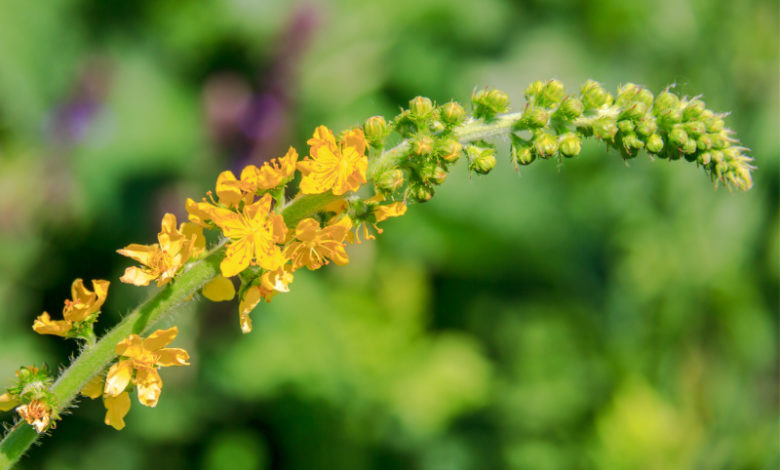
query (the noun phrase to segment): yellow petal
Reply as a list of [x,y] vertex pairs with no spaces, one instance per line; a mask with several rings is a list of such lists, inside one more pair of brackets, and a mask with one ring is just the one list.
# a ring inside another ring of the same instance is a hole
[[155,407],[159,399],[161,393],[161,389],[163,384],[160,376],[156,369],[152,368],[144,368],[138,370],[136,374],[135,383],[137,387],[138,399],[141,404],[150,407]]
[[214,223],[220,227],[225,237],[230,238],[240,238],[246,236],[249,232],[245,223],[241,215],[227,209],[215,207],[211,212],[211,216]]
[[356,151],[359,155],[363,155],[365,153],[366,145],[365,135],[361,129],[356,128],[347,132],[341,140],[342,145],[345,147],[350,147]]
[[186,350],[179,348],[163,348],[156,352],[157,359],[155,363],[158,366],[164,367],[175,366],[186,366],[190,365],[188,361],[189,359],[189,355]]
[[206,226],[207,222],[211,219],[211,210],[216,207],[206,202],[196,202],[190,198],[187,198],[185,204],[185,208],[188,213],[189,219],[192,223],[203,226]]
[[176,232],[177,226],[177,220],[175,215],[171,213],[165,213],[162,219],[161,224],[161,232],[166,233],[171,233]]
[[202,294],[208,299],[215,302],[226,301],[232,300],[235,296],[235,288],[232,282],[223,276],[219,275],[203,286],[202,290]]
[[385,220],[390,217],[396,217],[404,215],[406,213],[407,207],[405,203],[401,202],[397,202],[395,203],[378,206],[374,209],[374,214],[377,222],[381,222]]
[[231,277],[237,275],[249,266],[253,256],[252,245],[247,238],[243,238],[229,244],[226,249],[226,254],[220,265],[221,274],[225,277]]
[[256,286],[250,286],[245,292],[239,305],[239,320],[242,333],[246,334],[252,331],[252,323],[250,315],[251,311],[257,306],[261,299],[261,295],[260,288]]
[[195,223],[187,222],[182,224],[180,230],[183,235],[189,239],[195,238],[192,248],[192,256],[197,257],[205,251],[206,247],[206,240],[204,235],[202,226]]
[[152,266],[154,258],[159,254],[160,250],[158,245],[130,244],[124,248],[116,251],[122,255],[130,258],[138,262],[147,266]]
[[125,272],[120,279],[121,282],[138,286],[148,286],[151,281],[155,280],[160,276],[134,266],[126,268]]
[[305,218],[298,223],[296,227],[296,238],[302,241],[312,241],[316,236],[320,229],[320,224],[315,219],[311,218]]
[[65,320],[58,320],[56,321],[52,320],[47,312],[43,312],[33,323],[33,330],[40,334],[47,334],[65,337],[72,327],[72,322]]
[[12,396],[8,393],[3,393],[5,394],[0,395],[0,411],[8,411],[12,409],[17,406],[18,402],[17,398]]
[[103,394],[104,384],[104,377],[100,374],[91,379],[82,389],[80,393],[84,396],[94,399],[98,398]]
[[139,357],[143,352],[143,342],[140,336],[135,334],[130,335],[118,343],[115,348],[115,352],[118,356]]
[[129,411],[131,404],[128,392],[123,392],[115,397],[108,396],[104,397],[104,405],[106,409],[105,424],[111,426],[117,430],[122,430],[125,426],[124,418]]
[[223,171],[218,177],[216,185],[216,192],[219,198],[220,203],[230,206],[236,206],[241,201],[242,195],[239,182],[231,171]]
[[174,340],[178,333],[178,328],[175,326],[165,330],[157,330],[148,336],[143,342],[143,347],[148,351],[156,351],[168,345]]
[[131,360],[121,360],[110,367],[107,375],[104,392],[106,396],[115,397],[124,391],[130,381],[132,375],[133,369]]

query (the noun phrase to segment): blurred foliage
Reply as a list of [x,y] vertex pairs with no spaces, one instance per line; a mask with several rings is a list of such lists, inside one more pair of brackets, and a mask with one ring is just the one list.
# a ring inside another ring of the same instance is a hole
[[181,315],[182,345],[194,352],[193,367],[164,371],[166,389],[156,410],[134,406],[120,434],[102,424],[103,409],[98,402],[85,401],[20,467],[33,469],[149,468],[254,469],[380,468],[459,469],[766,469],[778,466],[778,301],[779,216],[778,3],[761,0],[599,0],[482,0],[287,2],[223,0],[176,1],[0,0],[0,325],[0,387],[23,364],[65,365],[73,345],[31,333],[30,324],[41,310],[57,311],[74,277],[112,279],[113,285],[99,327],[107,328],[149,293],[116,281],[126,263],[114,250],[131,242],[152,240],[164,210],[183,216],[183,198],[204,193],[221,170],[277,156],[292,142],[300,151],[314,126],[349,127],[374,114],[392,115],[411,97],[421,93],[440,101],[467,98],[474,86],[500,86],[522,107],[522,90],[533,80],[557,77],[571,88],[591,77],[613,90],[620,82],[637,81],[657,91],[674,82],[681,94],[703,94],[710,108],[732,112],[729,122],[756,157],[755,189],[743,194],[716,191],[693,166],[639,158],[627,166],[596,143],[563,167],[545,161],[515,173],[504,160],[490,177],[468,179],[464,167],[453,174],[431,203],[412,207],[405,217],[387,222],[378,242],[352,247],[350,266],[297,276],[291,292],[260,308],[252,335],[240,335],[234,305],[208,304]]

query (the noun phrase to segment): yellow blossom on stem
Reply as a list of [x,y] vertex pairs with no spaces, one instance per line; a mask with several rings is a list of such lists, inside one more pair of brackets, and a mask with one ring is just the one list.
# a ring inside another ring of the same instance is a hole
[[106,414],[104,420],[105,424],[113,427],[117,430],[122,430],[125,426],[124,418],[129,411],[131,405],[129,395],[126,391],[121,393],[115,397],[104,395],[104,378],[101,374],[94,377],[84,386],[80,393],[83,395],[93,399],[103,396],[103,402],[106,409]]
[[105,280],[92,280],[92,292],[85,287],[82,279],[75,279],[71,286],[72,300],[65,300],[63,311],[63,320],[52,320],[48,312],[44,312],[33,322],[33,330],[40,334],[49,334],[66,337],[75,323],[82,322],[91,318],[94,314],[98,313],[106,299],[110,282]]
[[16,410],[19,415],[39,433],[41,433],[48,429],[51,424],[54,428],[54,424],[51,420],[51,415],[52,411],[50,406],[41,400],[33,399],[29,403],[18,406]]
[[240,203],[244,196],[241,190],[241,183],[234,175],[231,171],[224,171],[217,177],[216,188],[216,192],[220,203],[228,207],[236,207]]
[[212,215],[213,222],[222,229],[224,236],[232,240],[226,248],[226,254],[220,266],[223,277],[231,277],[237,275],[251,264],[255,264],[267,270],[275,270],[286,262],[282,252],[277,243],[283,243],[286,236],[287,230],[284,220],[280,214],[271,211],[272,198],[270,194],[265,194],[262,198],[252,204],[244,206],[241,213],[221,208],[214,208]]
[[99,374],[91,379],[80,391],[81,395],[88,397],[92,399],[96,399],[103,394],[104,384],[104,377]]
[[253,193],[259,190],[266,190],[275,188],[288,181],[293,177],[295,171],[298,158],[298,152],[291,146],[283,157],[273,159],[269,162],[265,162],[260,168],[254,165],[250,165],[244,168],[241,174],[241,186],[243,190],[248,192]]
[[[381,222],[391,217],[398,217],[403,215],[406,213],[407,207],[404,202],[396,202],[390,204],[380,205],[374,208],[374,212],[375,218],[377,223]],[[378,232],[381,233],[381,230]]]
[[194,224],[182,224],[181,228],[177,230],[176,217],[172,213],[166,213],[161,224],[162,229],[158,236],[158,244],[151,245],[131,244],[117,251],[121,255],[126,256],[144,265],[144,267],[128,267],[119,281],[139,286],[145,286],[154,280],[160,286],[167,284],[175,275],[180,268],[194,255],[200,254],[205,248],[205,240],[203,236],[201,227]]
[[356,191],[362,183],[366,183],[366,175],[368,160],[365,154],[366,143],[363,131],[359,129],[349,130],[337,143],[333,134],[326,126],[320,126],[315,131],[312,138],[307,141],[311,147],[310,156],[297,164],[303,176],[300,185],[300,191],[304,194],[317,194],[332,190],[333,194],[340,195],[350,191]]
[[296,228],[295,237],[298,241],[290,243],[285,251],[285,255],[291,260],[293,270],[305,266],[312,270],[318,269],[331,261],[339,265],[346,265],[349,261],[345,248],[344,241],[352,227],[352,221],[347,215],[321,229],[319,222],[312,218],[307,218],[300,221]]
[[179,348],[165,348],[176,336],[178,332],[177,326],[166,330],[157,330],[145,339],[135,334],[129,336],[117,344],[115,351],[121,359],[109,369],[106,379],[104,395],[108,397],[117,397],[124,392],[131,381],[137,386],[138,399],[141,404],[151,407],[156,406],[162,387],[162,380],[156,368],[160,367],[188,365],[189,354],[184,350]]

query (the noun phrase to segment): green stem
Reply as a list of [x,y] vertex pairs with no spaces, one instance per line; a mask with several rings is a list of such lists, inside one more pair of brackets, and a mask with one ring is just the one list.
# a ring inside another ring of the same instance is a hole
[[[87,346],[51,387],[56,403],[55,414],[71,407],[78,394],[90,379],[104,369],[115,356],[114,350],[117,343],[131,334],[143,334],[165,318],[175,315],[181,306],[188,301],[209,281],[219,274],[219,265],[224,253],[224,245],[219,245],[203,258],[191,264],[189,268],[178,276],[175,282],[166,286],[128,315],[96,343]],[[39,436],[32,427],[18,421],[0,443],[0,470],[9,470]],[[513,114],[500,117],[489,123],[470,121],[455,130],[455,134],[462,143],[504,134],[513,126],[520,114]],[[340,197],[329,193],[299,196],[286,205],[282,211],[286,224],[291,227]],[[406,140],[384,152],[370,163],[366,174],[369,180],[389,169],[396,167],[402,158],[406,156],[410,145]]]

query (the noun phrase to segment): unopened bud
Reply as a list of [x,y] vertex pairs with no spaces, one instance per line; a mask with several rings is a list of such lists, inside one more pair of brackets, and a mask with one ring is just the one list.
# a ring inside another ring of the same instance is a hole
[[680,108],[680,101],[678,97],[674,94],[667,91],[663,91],[656,99],[654,105],[654,110],[658,115],[663,114],[671,110],[675,110]]
[[528,128],[542,128],[547,126],[550,118],[550,112],[544,108],[536,106],[529,106],[525,110],[521,119],[521,124]]
[[656,132],[657,126],[655,118],[651,114],[646,114],[642,119],[637,122],[636,127],[636,132],[640,135],[644,136],[648,136]]
[[704,102],[698,99],[694,99],[688,103],[685,107],[683,111],[683,116],[686,121],[689,121],[697,119],[703,115],[701,114],[705,111],[706,107]]
[[725,126],[725,124],[724,120],[720,119],[714,119],[712,120],[706,124],[707,130],[707,132],[716,133],[714,132],[719,132],[723,130]]
[[440,167],[436,167],[431,176],[430,179],[431,182],[438,185],[442,184],[446,180],[448,173],[444,168]]
[[451,138],[445,140],[441,142],[438,150],[438,154],[441,159],[448,163],[452,163],[458,160],[462,151],[462,145],[455,139]]
[[681,147],[685,145],[688,140],[688,134],[683,130],[681,126],[675,126],[669,134],[669,140],[670,144],[676,147]]
[[465,112],[463,108],[459,103],[452,101],[440,106],[440,118],[445,125],[449,127],[453,127],[462,123],[465,118]]
[[623,146],[630,155],[632,152],[640,150],[644,147],[644,143],[638,138],[636,134],[630,133],[623,136],[622,137]]
[[404,177],[403,172],[399,169],[384,171],[376,180],[376,186],[381,190],[389,192],[393,192],[402,186],[404,181]]
[[426,155],[430,154],[433,150],[434,145],[434,141],[431,136],[425,135],[419,135],[413,139],[411,143],[412,147],[412,151],[417,155]]
[[607,140],[612,140],[619,129],[618,128],[614,120],[607,118],[602,118],[593,123],[593,131],[596,136],[602,139]]
[[628,120],[621,120],[617,122],[617,126],[620,132],[625,133],[630,133],[634,131],[635,127],[634,123],[632,121]]
[[434,194],[434,189],[421,183],[417,183],[412,185],[408,188],[408,192],[409,196],[418,202],[422,203],[428,201],[432,198]]
[[409,101],[409,109],[412,115],[412,118],[418,120],[423,121],[428,119],[432,116],[433,110],[433,103],[428,97],[418,96]]
[[685,154],[685,158],[689,161],[695,161],[695,154],[697,151],[697,143],[695,139],[689,138],[681,148],[681,151]]
[[664,146],[664,142],[662,138],[657,134],[651,134],[647,139],[645,144],[647,151],[654,154],[658,154],[663,150]]
[[582,103],[586,109],[593,109],[598,108],[604,105],[611,105],[613,101],[612,97],[599,83],[589,79],[581,88]]
[[540,105],[546,107],[553,107],[559,104],[563,100],[566,95],[564,85],[559,80],[549,80],[544,86],[536,98],[536,102]]
[[525,91],[524,95],[527,101],[529,102],[533,101],[535,97],[541,93],[544,87],[544,83],[538,80],[533,82],[529,85]]
[[511,150],[513,159],[520,165],[527,165],[531,163],[536,159],[536,155],[528,145],[520,142],[517,142],[512,145]]
[[712,156],[710,152],[704,152],[698,155],[697,162],[705,166],[710,164],[712,160]]
[[576,134],[572,133],[566,133],[560,137],[559,148],[562,155],[569,158],[573,157],[577,155],[581,152],[581,139]]
[[697,137],[703,134],[707,131],[705,126],[702,122],[698,121],[691,121],[684,124],[684,128],[687,133],[692,136]]
[[484,89],[476,92],[472,95],[472,103],[474,110],[474,116],[479,119],[489,120],[494,118],[497,114],[506,112],[508,110],[509,100],[508,95],[503,91],[496,89]]
[[644,103],[640,102],[631,102],[626,105],[626,107],[621,114],[622,118],[636,120],[641,118],[647,111],[647,107]]
[[491,147],[480,147],[473,145],[466,146],[466,153],[469,158],[469,169],[481,174],[487,174],[496,166],[495,149]]
[[380,146],[387,136],[387,124],[385,120],[382,116],[373,116],[366,120],[363,127],[364,129],[365,136],[370,145],[375,147]]
[[712,141],[709,136],[705,135],[701,136],[697,139],[697,148],[700,150],[708,150],[712,148]]
[[558,146],[557,139],[552,135],[544,132],[540,132],[534,136],[534,149],[539,156],[543,158],[549,158],[555,155],[558,150]]
[[618,87],[617,98],[616,103],[621,106],[625,106],[629,103],[632,102],[641,89],[642,88],[633,83],[627,83]]
[[567,97],[561,104],[556,111],[555,116],[561,119],[569,121],[577,118],[582,115],[584,108],[581,100],[575,97]]

